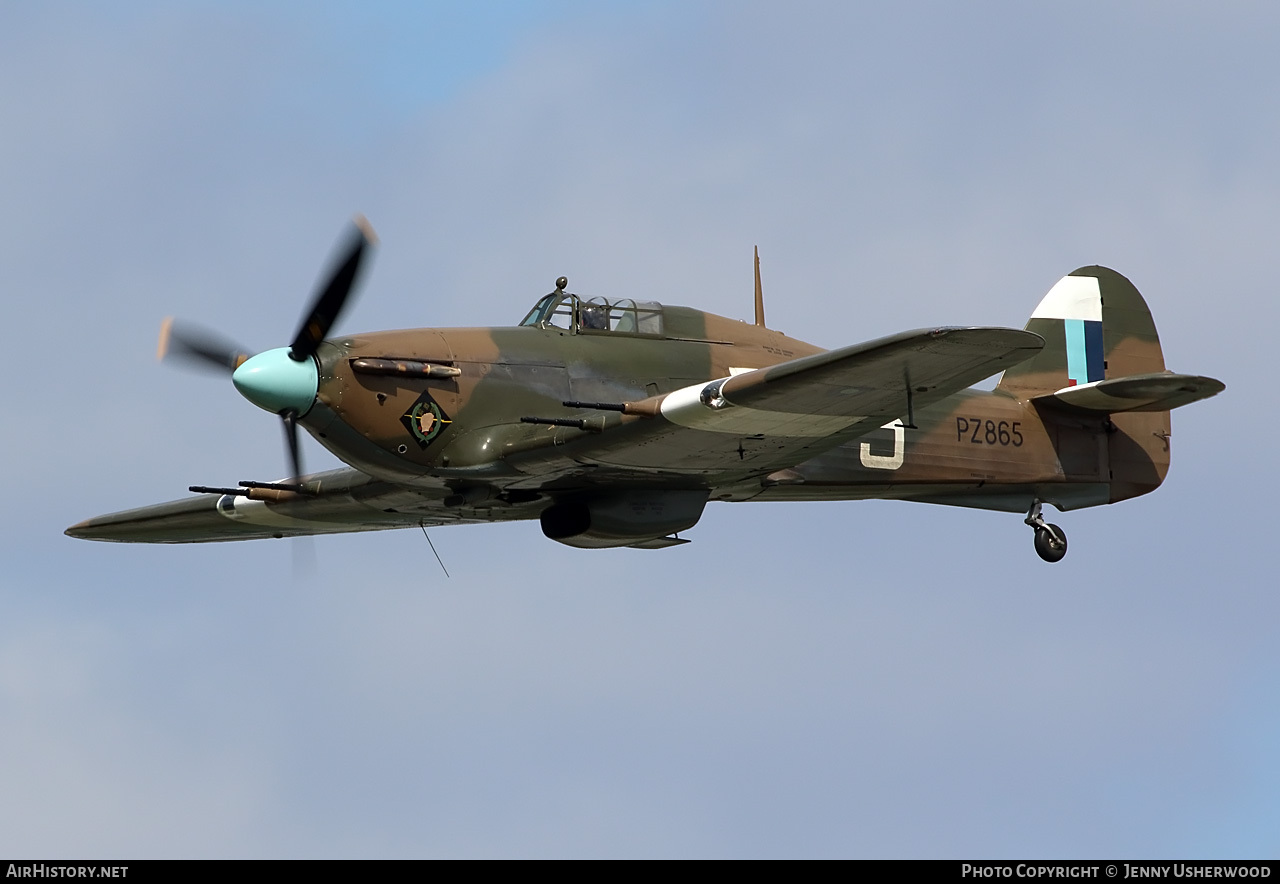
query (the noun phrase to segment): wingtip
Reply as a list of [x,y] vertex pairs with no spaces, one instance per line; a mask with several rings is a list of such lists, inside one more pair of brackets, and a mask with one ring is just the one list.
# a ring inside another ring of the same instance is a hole
[[87,520],[75,524],[69,527],[63,532],[65,536],[78,539],[92,539],[92,535],[89,529],[91,520]]

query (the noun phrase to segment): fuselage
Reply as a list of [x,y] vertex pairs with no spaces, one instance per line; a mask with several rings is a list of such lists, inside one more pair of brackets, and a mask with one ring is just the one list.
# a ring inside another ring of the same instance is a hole
[[[671,393],[731,375],[822,352],[821,348],[762,327],[686,308],[666,306],[660,335],[544,323],[505,328],[419,329],[354,335],[326,342],[319,351],[319,387],[315,405],[301,421],[318,440],[346,462],[380,479],[417,485],[557,487],[566,493],[600,480],[600,470],[625,467],[630,477],[647,469],[642,457],[628,448],[626,463],[614,463],[592,443],[601,429],[623,436],[629,423],[662,419],[591,410],[568,404],[660,402]],[[687,471],[675,485],[703,487],[713,500],[913,499],[1022,512],[1034,498],[1068,509],[1105,503],[1156,488],[1167,469],[1167,413],[1160,428],[1147,428],[1152,415],[1120,415],[1115,421],[1044,413],[1035,404],[1002,391],[968,390],[924,407],[877,430],[844,444],[815,439],[812,456],[785,464],[771,462],[766,442],[745,431],[737,442],[739,456],[732,468],[716,467],[691,480]],[[1136,421],[1135,434],[1165,432],[1163,461],[1145,440],[1138,446],[1147,466],[1138,479],[1113,490],[1111,462],[1116,444],[1130,437],[1119,424]],[[663,463],[653,463],[650,482],[666,487]],[[544,421],[592,420],[590,428],[557,426]],[[696,466],[696,451],[683,466]]]

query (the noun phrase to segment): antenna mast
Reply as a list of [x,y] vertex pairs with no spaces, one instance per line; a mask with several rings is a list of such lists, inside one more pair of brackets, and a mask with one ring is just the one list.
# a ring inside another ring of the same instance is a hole
[[758,251],[758,245],[755,248],[755,325],[764,328],[765,324],[763,300],[762,288],[760,270],[760,263]]

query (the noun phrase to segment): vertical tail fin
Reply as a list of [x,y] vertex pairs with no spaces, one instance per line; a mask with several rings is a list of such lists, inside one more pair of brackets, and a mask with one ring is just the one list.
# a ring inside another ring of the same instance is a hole
[[1109,379],[1165,371],[1165,365],[1157,331],[1146,302],[1133,284],[1121,274],[1101,266],[1083,267],[1062,278],[1039,303],[1025,329],[1042,335],[1047,344],[1037,356],[1007,371],[997,387],[1021,398],[1031,398],[1068,387]]
[[1052,408],[1054,391],[1125,377],[1165,372],[1165,365],[1157,332],[1148,306],[1134,285],[1121,274],[1101,266],[1083,267],[1062,278],[1039,303],[1026,327],[1045,338],[1046,347],[1031,359],[1007,371],[997,387],[1021,399],[1035,399],[1048,405],[1040,410],[1061,452],[1073,445],[1093,445],[1084,439],[1095,439],[1103,446],[1098,465],[1109,482],[1111,502],[1151,492],[1162,483],[1169,466],[1170,415],[1168,410],[1074,415]]

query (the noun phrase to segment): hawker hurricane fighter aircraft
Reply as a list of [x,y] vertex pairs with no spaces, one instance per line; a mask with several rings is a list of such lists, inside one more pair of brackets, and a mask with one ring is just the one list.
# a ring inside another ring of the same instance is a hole
[[[564,276],[514,327],[410,330],[328,336],[353,288],[374,236],[359,218],[355,230],[289,346],[251,355],[207,332],[166,323],[161,351],[225,371],[244,398],[283,419],[290,456],[291,476],[278,481],[242,481],[235,487],[192,486],[193,497],[89,519],[66,530],[73,537],[107,541],[185,543],[537,519],[546,537],[572,546],[658,549],[683,543],[709,501],[905,500],[1023,513],[1039,556],[1053,563],[1066,554],[1066,535],[1041,517],[1044,503],[1065,511],[1121,501],[1156,490],[1170,466],[1170,410],[1223,391],[1218,380],[1166,371],[1156,330],[1144,299],[1125,277],[1104,267],[1083,267],[1062,278],[1039,303],[1025,329],[932,327],[827,351],[765,327],[757,258],[755,325],[681,306],[573,295]],[[298,452],[299,425],[349,466],[304,476]],[[1004,372],[994,391],[969,389],[996,372]]]

